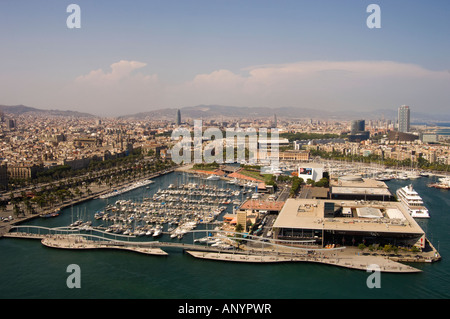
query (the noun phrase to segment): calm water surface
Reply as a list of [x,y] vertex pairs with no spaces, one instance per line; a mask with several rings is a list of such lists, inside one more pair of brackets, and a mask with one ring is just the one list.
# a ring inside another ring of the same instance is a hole
[[[81,251],[59,250],[45,247],[36,240],[10,239],[4,238],[0,240],[0,298],[63,298],[138,299],[142,298],[157,299],[251,299],[356,298],[450,298],[450,244],[448,235],[450,227],[450,192],[426,187],[433,179],[421,178],[413,181],[391,181],[387,183],[392,191],[411,182],[422,197],[430,211],[431,219],[418,221],[443,257],[441,261],[433,264],[416,264],[424,272],[417,274],[381,274],[381,289],[370,289],[365,285],[369,273],[330,266],[302,263],[262,264],[245,264],[198,260],[176,249],[166,249],[170,256],[147,256],[131,252],[106,250]],[[95,200],[64,210],[59,217],[51,219],[36,219],[27,223],[51,227],[69,225],[77,214],[87,214],[92,221],[94,212],[106,206],[106,200]],[[160,188],[165,188],[174,181],[189,181],[177,172],[156,179],[149,189],[144,187],[121,196],[137,200],[150,196]],[[81,269],[81,289],[69,289],[66,285],[67,274],[66,269],[69,264],[78,264]],[[118,198],[111,198],[110,203]]]

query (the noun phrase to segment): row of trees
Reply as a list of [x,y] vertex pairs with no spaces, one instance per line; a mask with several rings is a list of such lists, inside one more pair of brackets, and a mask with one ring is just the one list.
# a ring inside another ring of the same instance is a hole
[[341,135],[329,133],[322,134],[320,133],[308,133],[298,132],[296,133],[282,133],[278,135],[282,138],[287,138],[290,142],[298,140],[304,140],[323,139],[327,139],[343,137]]
[[414,246],[410,248],[401,248],[394,245],[388,244],[387,244],[383,246],[379,245],[379,246],[372,245],[366,246],[366,245],[362,243],[358,245],[358,249],[364,250],[367,248],[370,252],[377,251],[382,251],[386,253],[393,252],[397,254],[399,250],[404,250],[414,252],[419,252],[420,250],[419,248]]
[[64,179],[75,178],[93,174],[109,169],[121,167],[129,167],[139,161],[144,159],[143,153],[142,155],[140,151],[136,151],[133,154],[123,157],[101,161],[102,160],[92,160],[87,167],[79,169],[73,169],[68,165],[60,165],[38,172],[35,178],[31,179],[9,179],[9,189],[12,190],[30,185],[37,185],[43,183],[50,183]]

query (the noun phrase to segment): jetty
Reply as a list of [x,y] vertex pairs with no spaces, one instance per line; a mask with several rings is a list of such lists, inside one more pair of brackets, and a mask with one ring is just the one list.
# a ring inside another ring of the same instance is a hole
[[164,255],[162,256],[169,255],[159,248],[148,245],[142,245],[142,243],[138,243],[115,241],[110,241],[106,240],[102,241],[97,241],[89,240],[82,236],[60,235],[55,235],[51,236],[47,236],[42,239],[41,243],[45,246],[53,248],[72,249],[78,250],[81,249],[108,249],[125,250],[151,255]]
[[[134,241],[126,239],[124,235],[115,235],[115,238],[107,238],[105,232],[98,231],[99,235],[81,233],[79,229],[57,228],[49,228],[38,226],[14,226],[13,231],[3,235],[10,238],[33,239],[40,240],[43,245],[50,248],[78,250],[103,249],[125,250],[148,255],[165,256],[170,255],[163,248],[181,249],[194,258],[216,261],[259,263],[304,262],[317,263],[365,271],[375,266],[380,272],[399,273],[417,273],[421,270],[386,257],[369,255],[364,255],[354,248],[341,247],[332,249],[308,247],[297,247],[261,241],[255,236],[252,236],[256,239],[246,238],[247,243],[252,241],[253,245],[245,245],[239,244],[233,240],[243,237],[223,236],[224,231],[204,230],[192,230],[191,233],[209,232],[215,232],[217,236],[210,236],[194,239],[192,244],[184,242],[142,241]],[[214,244],[205,244],[204,238],[209,238]]]
[[393,261],[392,260],[380,257],[366,256],[347,256],[331,257],[311,255],[285,254],[267,254],[263,255],[253,254],[234,254],[226,252],[216,253],[218,252],[186,251],[191,255],[196,258],[220,261],[225,261],[253,263],[269,263],[292,262],[305,262],[326,264],[336,266],[359,270],[366,271],[376,265],[381,272],[402,273],[413,273],[422,272],[419,269]]

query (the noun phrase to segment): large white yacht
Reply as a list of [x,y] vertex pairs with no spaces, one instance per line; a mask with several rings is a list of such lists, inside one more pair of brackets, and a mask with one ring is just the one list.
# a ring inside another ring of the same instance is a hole
[[428,210],[424,205],[423,201],[419,194],[413,189],[412,185],[409,185],[398,189],[396,192],[398,199],[406,206],[409,211],[411,216],[417,218],[430,218]]

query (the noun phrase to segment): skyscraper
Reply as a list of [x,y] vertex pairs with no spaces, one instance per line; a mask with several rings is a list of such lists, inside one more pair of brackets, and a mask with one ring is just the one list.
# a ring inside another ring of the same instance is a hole
[[398,112],[398,131],[401,132],[405,133],[409,132],[410,128],[410,111],[409,106],[403,105],[399,107]]
[[351,130],[350,134],[348,138],[350,142],[360,142],[366,140],[370,138],[370,132],[365,130],[365,120],[353,120],[351,123]]
[[351,123],[351,134],[356,134],[359,132],[364,132],[365,130],[365,120],[353,120]]
[[177,110],[176,123],[177,126],[181,125],[181,113],[179,109]]

